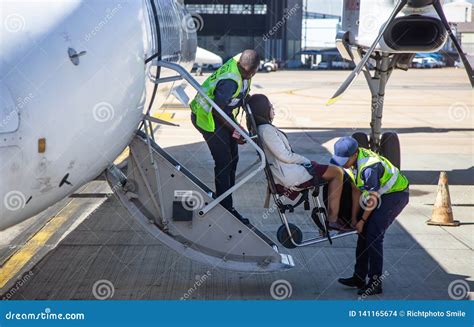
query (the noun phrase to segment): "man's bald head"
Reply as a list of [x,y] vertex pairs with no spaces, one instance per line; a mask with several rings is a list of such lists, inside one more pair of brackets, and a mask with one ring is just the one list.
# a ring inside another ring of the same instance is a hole
[[240,57],[239,62],[239,66],[248,73],[253,76],[258,69],[260,65],[260,57],[256,51],[251,49],[248,49],[243,51]]

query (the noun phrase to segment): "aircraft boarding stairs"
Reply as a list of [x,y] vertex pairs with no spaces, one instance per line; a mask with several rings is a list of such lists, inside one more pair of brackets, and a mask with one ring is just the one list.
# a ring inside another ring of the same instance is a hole
[[247,170],[246,176],[237,181],[236,185],[217,198],[210,189],[188,170],[154,142],[152,123],[171,124],[150,116],[149,111],[144,117],[141,128],[136,134],[129,146],[130,152],[126,169],[120,169],[116,166],[111,166],[106,172],[107,180],[123,205],[142,226],[164,244],[185,257],[214,267],[247,272],[267,272],[288,269],[295,266],[291,255],[280,253],[277,246],[254,226],[244,224],[219,204],[221,200],[251,179],[259,172],[265,169],[266,159],[262,149],[201,90],[200,86],[186,70],[177,64],[158,60],[155,65],[177,72],[177,76],[157,78],[148,73],[151,80],[156,84],[184,79],[211,103],[213,109],[238,130],[250,146],[254,147],[260,160],[258,167],[252,170]]

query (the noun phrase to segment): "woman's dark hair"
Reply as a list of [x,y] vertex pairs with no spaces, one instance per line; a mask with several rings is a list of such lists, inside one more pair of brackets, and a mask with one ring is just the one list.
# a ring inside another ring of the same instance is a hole
[[265,95],[261,94],[256,94],[251,96],[247,102],[251,109],[257,126],[264,124],[271,124],[271,120],[270,116],[271,110],[271,104],[269,100]]
[[[252,111],[253,116],[256,123],[257,127],[261,125],[268,124],[272,125],[272,120],[270,116],[272,108],[272,104],[266,96],[262,94],[255,94],[250,97],[247,103],[250,107]],[[247,119],[247,126],[249,131],[250,131],[255,135],[259,131],[254,131],[249,121]],[[289,137],[283,131],[279,130],[287,139]]]

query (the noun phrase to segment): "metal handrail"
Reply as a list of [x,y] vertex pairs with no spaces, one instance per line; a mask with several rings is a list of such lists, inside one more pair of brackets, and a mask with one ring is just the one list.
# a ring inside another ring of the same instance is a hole
[[[192,75],[181,66],[172,62],[162,61],[157,61],[155,65],[173,70],[176,72],[194,88],[199,94],[205,98],[215,111],[235,129],[246,140],[248,144],[255,148],[259,155],[261,161],[259,166],[253,171],[243,178],[221,195],[206,205],[199,211],[199,215],[204,215],[220,203],[225,198],[239,188],[259,172],[265,168],[266,157],[263,151],[244,130],[229,117],[202,89],[200,84],[192,77]],[[155,83],[159,83],[158,79]]]

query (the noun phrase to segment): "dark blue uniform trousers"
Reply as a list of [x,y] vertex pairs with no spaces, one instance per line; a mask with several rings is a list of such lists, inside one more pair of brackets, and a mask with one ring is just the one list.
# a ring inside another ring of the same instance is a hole
[[356,262],[354,270],[355,274],[362,279],[368,278],[376,278],[382,275],[383,267],[383,244],[385,232],[395,219],[409,202],[409,192],[407,190],[402,192],[396,192],[382,195],[379,207],[373,211],[369,218],[365,223],[363,231],[358,237],[356,252]]
[[[207,132],[198,127],[195,121],[196,117],[192,114],[192,121],[194,125],[202,134],[209,148],[215,163],[214,170],[216,195],[219,196],[230,188],[235,185],[237,165],[239,160],[238,149],[238,144],[236,139],[232,137],[232,132],[223,126],[219,125],[217,121],[215,123],[215,132]],[[228,210],[232,210],[233,204],[232,195],[229,195],[220,202],[221,205]]]

